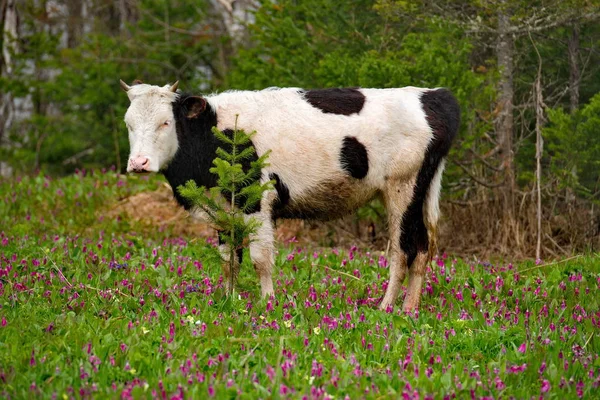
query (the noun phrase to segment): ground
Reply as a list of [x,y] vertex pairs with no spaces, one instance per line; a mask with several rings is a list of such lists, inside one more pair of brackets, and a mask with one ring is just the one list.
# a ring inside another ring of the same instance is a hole
[[187,217],[175,208],[157,220],[158,210],[149,199],[164,195],[165,204],[171,201],[161,181],[124,178],[110,171],[79,174],[56,180],[38,176],[0,184],[0,396],[7,398],[55,397],[190,398],[399,398],[532,398],[593,398],[600,387],[600,256],[592,254],[545,262],[488,262],[475,257],[459,259],[442,253],[429,265],[421,309],[415,315],[403,315],[399,306],[382,313],[376,307],[385,290],[388,273],[385,250],[349,245],[327,248],[292,239],[297,232],[280,230],[281,244],[277,251],[276,297],[263,301],[252,266],[245,259],[236,296],[227,299],[214,253],[214,241],[206,227],[189,225]]

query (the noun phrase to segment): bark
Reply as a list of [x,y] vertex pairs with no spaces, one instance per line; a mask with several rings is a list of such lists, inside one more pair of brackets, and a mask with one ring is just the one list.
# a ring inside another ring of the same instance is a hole
[[544,105],[541,78],[542,80],[542,58],[537,48],[530,35],[530,39],[538,57],[538,68],[534,88],[534,99],[536,118],[535,130],[536,132],[536,181],[537,229],[536,252],[536,260],[541,260],[542,242],[542,201],[541,190],[542,168],[541,161],[543,153],[543,145],[542,128],[545,121],[544,116]]
[[[32,93],[31,99],[32,101],[34,114],[41,115],[45,115],[48,108],[48,104],[45,98],[44,94],[40,88],[36,86]],[[51,28],[50,24],[48,0],[41,0],[39,5],[38,14],[41,21],[45,21],[45,23],[41,23],[36,26],[37,33],[42,32],[49,32]],[[36,81],[40,82],[44,82],[48,80],[48,69],[43,66],[43,56],[36,54],[33,58],[33,62],[34,66],[33,73]]]
[[130,24],[135,24],[139,17],[139,12],[138,7],[137,0],[119,0],[120,25],[121,31],[126,31],[126,26]]
[[91,15],[95,23],[95,28],[104,33],[109,34],[117,34],[120,30],[122,22],[121,15],[121,2],[116,2],[112,0],[92,0],[92,8]]
[[[510,31],[511,27],[510,16],[506,7],[499,7],[498,16],[498,31],[496,40],[496,50],[498,67],[500,71],[500,76],[498,92],[498,114],[495,123],[497,138],[500,149],[501,162],[504,174],[503,178],[503,193],[506,215],[511,221],[514,214],[514,194],[515,188],[513,142],[513,136],[514,118],[513,114],[514,108],[514,89],[513,85],[514,65],[514,39]],[[506,4],[505,0],[500,3]]]
[[70,48],[74,48],[80,43],[83,31],[83,17],[82,13],[83,9],[83,0],[69,0],[67,4],[68,11],[67,24],[67,46]]
[[[13,55],[18,49],[17,45],[18,31],[18,14],[16,6],[16,0],[0,0],[0,27],[2,28],[0,32],[0,43],[1,47],[0,62],[0,77],[7,76],[12,73],[13,65]],[[14,119],[15,112],[14,99],[11,93],[0,93],[0,146],[7,145],[6,140],[7,133],[11,127]],[[0,161],[0,177],[8,177],[12,175],[12,168],[6,161]]]
[[572,113],[578,109],[579,105],[579,93],[581,72],[579,66],[579,56],[580,50],[579,41],[579,26],[575,25],[572,29],[568,41],[569,71],[570,69],[569,84],[570,112]]
[[226,30],[231,38],[234,49],[236,49],[243,45],[246,39],[247,34],[246,25],[250,21],[251,15],[250,11],[252,10],[254,6],[252,1],[248,0],[216,0],[220,7],[218,7],[222,16]]
[[[2,36],[0,42],[2,46],[2,53],[0,63],[0,76],[8,76],[12,73],[13,63],[13,54],[18,50],[17,46],[18,30],[18,17],[16,5],[16,0],[2,0],[0,3],[0,13],[2,30],[0,33]],[[11,93],[2,93],[0,96],[0,144],[2,143],[4,134],[10,129],[14,116],[14,101]]]

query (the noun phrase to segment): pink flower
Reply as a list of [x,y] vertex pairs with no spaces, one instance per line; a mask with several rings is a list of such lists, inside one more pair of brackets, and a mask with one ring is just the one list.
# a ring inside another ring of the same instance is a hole
[[504,382],[498,377],[496,377],[494,381],[495,381],[495,386],[497,390],[502,390],[506,388],[506,386]]
[[542,380],[541,392],[544,393],[548,392],[550,389],[550,384],[548,380],[544,379],[545,380]]
[[285,384],[281,384],[280,387],[280,395],[285,395],[289,393],[290,391],[290,390]]
[[524,354],[526,352],[527,348],[527,346],[525,342],[523,344],[522,343],[518,349],[519,352]]
[[275,370],[269,365],[268,365],[265,372],[267,376],[268,376],[271,381],[275,378]]
[[382,255],[380,255],[378,262],[379,267],[384,268],[386,268],[388,266],[387,259]]
[[5,327],[7,325],[7,321],[5,316],[3,316],[0,322],[0,326],[3,327]]

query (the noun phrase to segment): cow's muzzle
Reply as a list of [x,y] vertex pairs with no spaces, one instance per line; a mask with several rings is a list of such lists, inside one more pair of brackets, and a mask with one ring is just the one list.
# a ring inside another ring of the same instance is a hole
[[138,173],[146,173],[151,172],[150,169],[150,161],[147,157],[139,156],[138,157],[130,159],[129,162],[129,166],[128,170],[131,172]]

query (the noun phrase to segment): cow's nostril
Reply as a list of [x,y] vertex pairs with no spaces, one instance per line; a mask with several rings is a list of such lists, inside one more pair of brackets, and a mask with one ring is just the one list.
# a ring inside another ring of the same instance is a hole
[[149,160],[147,157],[139,156],[132,160],[132,165],[134,169],[140,170],[144,170],[148,168],[149,166]]

